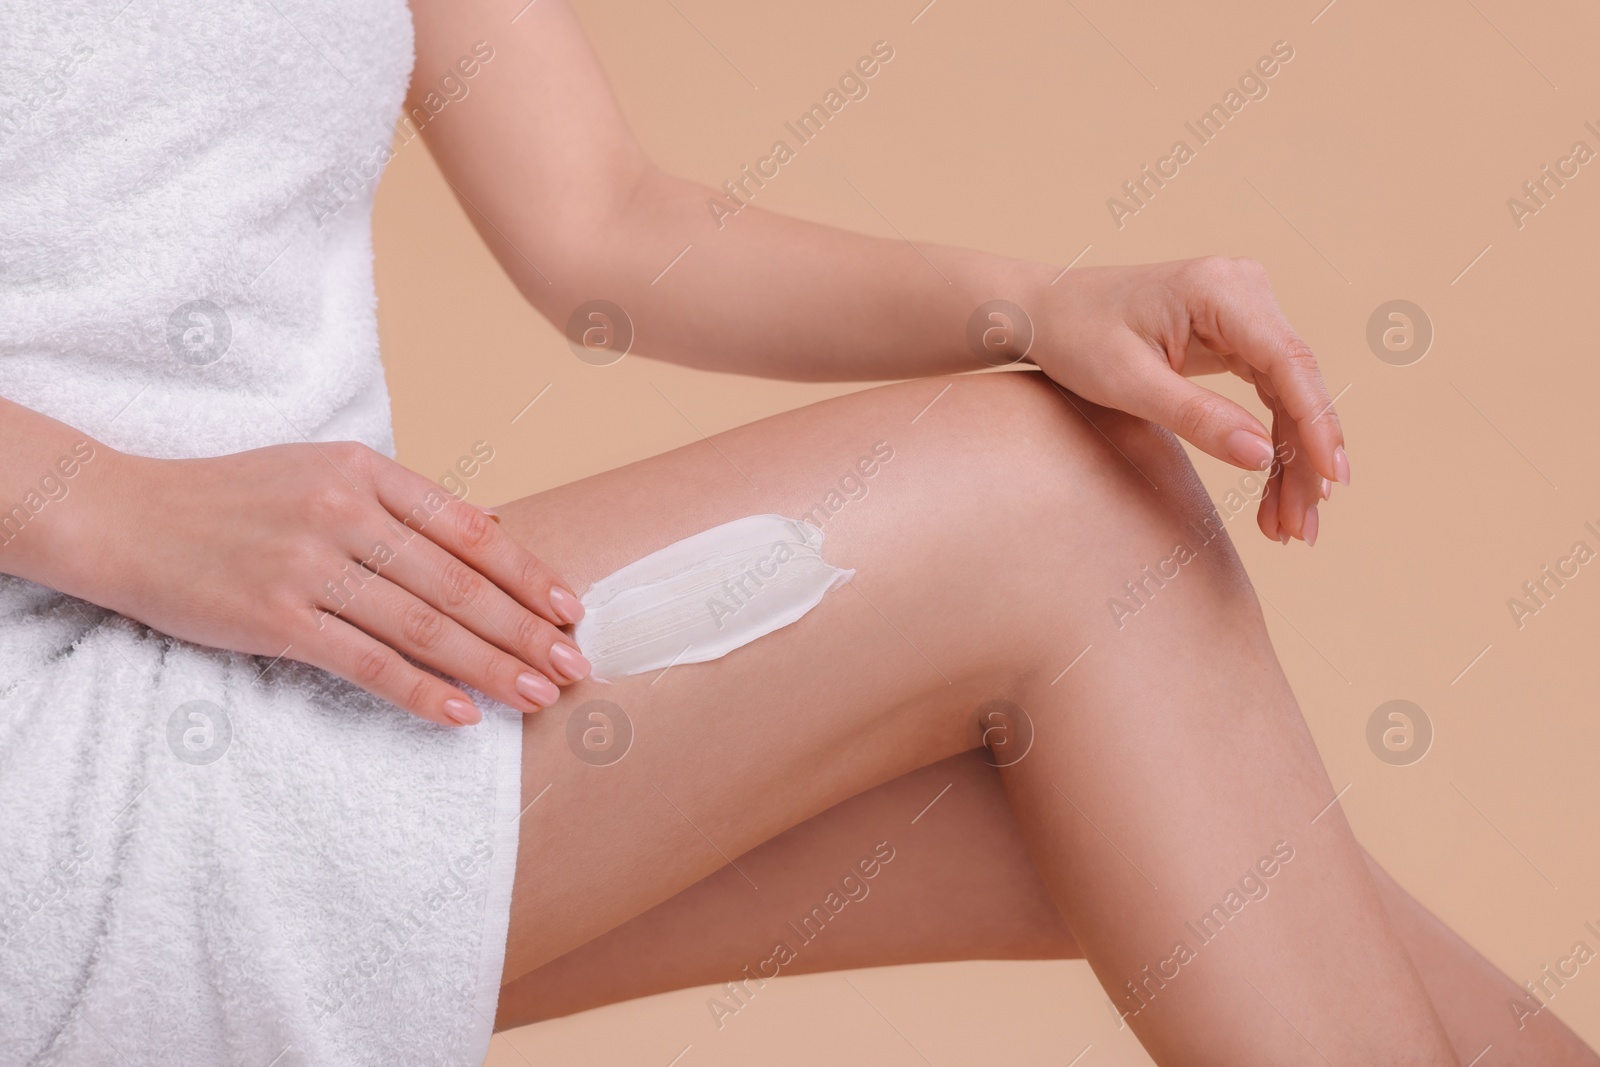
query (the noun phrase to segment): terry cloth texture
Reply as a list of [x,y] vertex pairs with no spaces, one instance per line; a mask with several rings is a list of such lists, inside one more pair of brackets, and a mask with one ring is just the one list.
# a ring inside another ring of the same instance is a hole
[[[453,731],[419,721],[314,668],[198,647],[27,581],[0,576],[0,1064],[145,1065],[480,1064],[488,1047],[503,960],[519,811],[520,716],[485,699],[482,725]],[[370,229],[372,193],[388,156],[412,62],[412,21],[403,0],[248,0],[222,5],[169,0],[0,0],[0,393],[124,452],[164,458],[209,456],[291,441],[356,440],[393,455],[387,391],[378,354]],[[0,501],[0,541],[29,536],[30,508],[71,506],[71,479],[52,478],[24,501]]]

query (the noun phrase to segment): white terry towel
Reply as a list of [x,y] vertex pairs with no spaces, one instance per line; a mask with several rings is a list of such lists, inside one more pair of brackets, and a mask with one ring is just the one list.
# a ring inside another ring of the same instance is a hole
[[[418,721],[311,667],[202,649],[20,579],[0,578],[0,1064],[300,1065],[481,1063],[493,1024],[516,857],[521,718],[485,700],[482,725],[453,731]],[[282,441],[356,439],[392,455],[387,399],[376,340],[369,232],[374,159],[385,161],[412,61],[410,17],[403,0],[292,0],[222,5],[160,0],[0,0],[0,393],[126,451],[153,456],[209,456]],[[228,342],[216,360],[184,358],[187,330]]]
[[198,649],[91,606],[12,580],[0,592],[8,618],[0,637],[9,685],[0,705],[0,1064],[476,1064],[485,1054],[496,1002],[515,859],[519,788],[520,717],[492,704],[478,727],[453,731],[417,720],[314,669],[285,659],[261,674],[265,660]]

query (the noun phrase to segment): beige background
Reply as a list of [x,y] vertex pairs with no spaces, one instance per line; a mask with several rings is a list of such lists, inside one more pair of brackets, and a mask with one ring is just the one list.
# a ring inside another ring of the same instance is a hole
[[[1587,567],[1519,632],[1505,602],[1580,539],[1600,551],[1600,481],[1595,462],[1597,370],[1594,321],[1600,162],[1590,163],[1519,231],[1505,201],[1581,138],[1600,151],[1600,80],[1593,63],[1597,16],[1575,0],[1537,4],[1474,0],[1127,5],[939,0],[913,21],[923,0],[839,0],[755,5],[728,0],[644,1],[579,9],[637,133],[662,165],[714,185],[755,159],[877,39],[891,41],[897,57],[757,200],[768,208],[892,236],[846,176],[905,234],[1059,264],[1137,263],[1220,251],[1264,260],[1291,319],[1319,352],[1348,430],[1355,484],[1324,507],[1319,547],[1282,547],[1235,523],[1235,538],[1261,593],[1274,638],[1357,832],[1408,887],[1521,982],[1568,952],[1600,912],[1600,727],[1595,718],[1600,562]],[[486,503],[542,489],[853,387],[782,384],[689,371],[632,357],[604,370],[581,363],[499,274],[419,142],[399,152],[379,193],[377,239],[381,321],[402,461],[435,477],[480,439],[498,452],[471,489]],[[1081,1065],[1148,1063],[1125,1029],[1119,1033],[1085,965],[972,963],[882,970],[855,978],[893,1028],[833,975],[783,979],[718,1033],[697,990],[614,1007],[496,1037],[491,1064],[666,1064],[688,1045],[682,1067],[743,1064],[922,1064],[964,1064],[1064,1065],[1090,1045]],[[1228,127],[1119,232],[1104,204],[1279,39],[1296,55]],[[1411,767],[1386,766],[1366,746],[1365,723],[1379,703],[1402,696],[1422,706],[1437,731],[1431,751]],[[1419,303],[1437,332],[1427,357],[1405,368],[1379,362],[1364,339],[1369,314],[1394,297]],[[1559,994],[1552,1008],[1600,1046],[1600,964],[1591,964]],[[1239,475],[1200,455],[1195,462],[1218,501]]]

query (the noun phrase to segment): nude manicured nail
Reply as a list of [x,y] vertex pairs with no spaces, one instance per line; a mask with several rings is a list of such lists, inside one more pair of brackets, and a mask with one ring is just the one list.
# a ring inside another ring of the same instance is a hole
[[518,692],[531,702],[544,706],[548,706],[555,703],[559,697],[559,688],[547,678],[531,672],[524,672],[517,677],[515,685]]
[[1228,453],[1241,465],[1257,470],[1266,470],[1271,464],[1274,457],[1274,451],[1270,442],[1260,436],[1249,431],[1240,429],[1229,434],[1225,442]]
[[1343,485],[1350,486],[1350,468],[1347,456],[1342,446],[1336,446],[1333,455],[1335,473],[1338,481]]
[[492,509],[478,505],[472,504],[470,506],[481,512],[487,516],[493,521],[497,523],[501,523],[501,517],[497,512]]
[[1318,529],[1318,511],[1317,506],[1313,505],[1307,511],[1303,520],[1303,536],[1309,548],[1315,546]]
[[1325,500],[1331,499],[1331,482],[1325,478],[1321,478],[1320,483],[1321,496]]
[[575,623],[583,617],[584,609],[577,597],[560,586],[552,586],[549,596],[552,609],[559,617],[567,623]]
[[1290,537],[1287,531],[1280,530],[1279,541],[1285,546],[1289,543]]
[[469,725],[477,723],[481,719],[481,715],[476,707],[470,702],[458,699],[449,699],[444,704],[444,709],[447,716],[454,721],[462,725]]
[[580,680],[588,676],[593,668],[588,660],[573,646],[559,642],[551,646],[549,655],[553,664],[572,680]]

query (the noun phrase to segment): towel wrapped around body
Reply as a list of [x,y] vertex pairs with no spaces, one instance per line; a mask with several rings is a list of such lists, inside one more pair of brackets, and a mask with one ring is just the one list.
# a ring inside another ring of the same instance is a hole
[[[0,576],[0,1067],[21,1064],[479,1064],[488,1049],[503,959],[520,803],[520,716],[482,697],[483,724],[455,731],[423,723],[312,667],[199,647],[22,579]],[[372,192],[393,144],[412,59],[411,21],[404,0],[290,0],[224,5],[165,0],[0,0],[0,393],[127,453],[167,458],[215,455],[289,441],[356,440],[393,455],[388,400],[377,344],[370,227]],[[42,507],[72,507],[72,478],[42,470],[40,494],[0,503],[0,546],[41,532],[29,522]],[[80,450],[60,470],[95,460]]]

